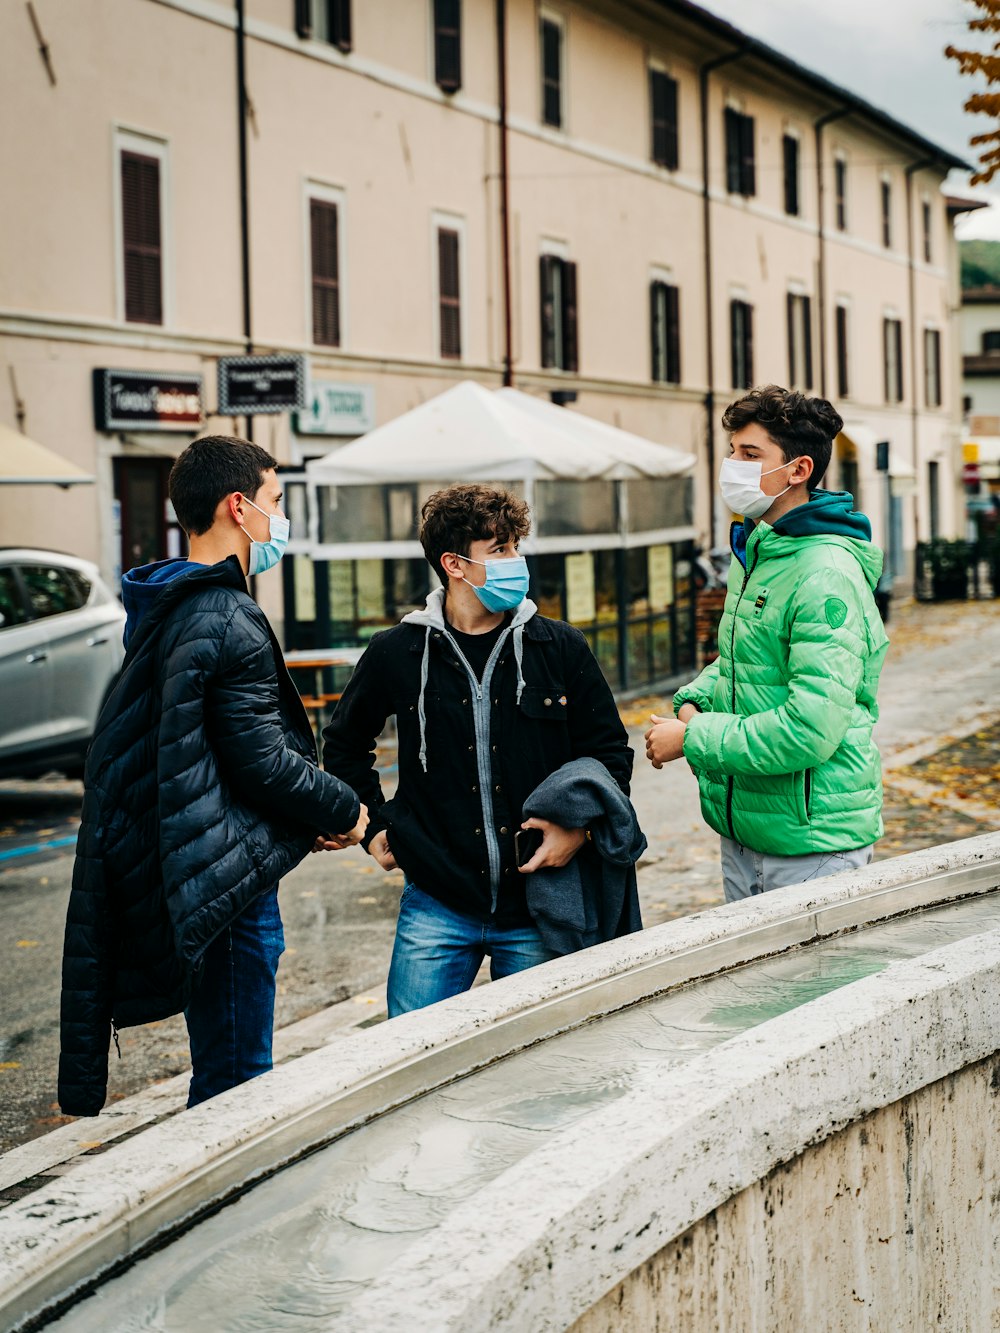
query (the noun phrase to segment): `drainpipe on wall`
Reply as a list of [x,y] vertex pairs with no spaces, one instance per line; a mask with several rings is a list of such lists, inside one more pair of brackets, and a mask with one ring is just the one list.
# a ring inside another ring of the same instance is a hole
[[817,259],[817,299],[819,370],[819,388],[821,397],[827,398],[826,309],[825,243],[825,186],[823,170],[823,139],[822,132],[825,126],[850,114],[852,109],[844,107],[824,114],[814,122],[818,215],[817,238],[818,242]]
[[918,490],[914,497],[914,542],[920,541],[919,502],[920,475],[918,465],[918,364],[916,314],[916,270],[913,210],[913,176],[918,171],[934,165],[935,158],[923,158],[912,163],[904,169],[907,222],[908,282],[909,329],[910,337],[911,419],[911,445],[912,463],[917,481]]
[[501,233],[502,289],[503,301],[503,386],[513,386],[510,245],[508,138],[508,105],[506,31],[506,0],[497,0],[496,11],[498,78]]
[[[244,346],[248,355],[253,352],[252,334],[248,199],[248,180],[246,58],[245,0],[235,0],[236,16],[236,70],[237,76],[241,257],[241,272]],[[246,418],[246,437],[253,440],[253,419],[249,414]]]
[[716,507],[714,499],[715,457],[715,412],[713,274],[711,231],[709,108],[709,75],[720,67],[740,59],[749,52],[744,47],[706,62],[699,67],[703,190],[703,241],[707,386],[705,398],[709,509],[707,529],[710,548],[716,547]]

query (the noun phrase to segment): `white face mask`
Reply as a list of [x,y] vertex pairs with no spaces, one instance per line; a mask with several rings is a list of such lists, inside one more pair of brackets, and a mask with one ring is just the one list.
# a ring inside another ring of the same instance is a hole
[[734,458],[726,458],[722,464],[719,477],[719,487],[723,498],[733,512],[754,520],[758,519],[765,514],[779,497],[792,488],[790,484],[777,494],[765,494],[760,485],[762,477],[791,466],[799,459],[795,459],[763,473],[761,463],[738,460]]

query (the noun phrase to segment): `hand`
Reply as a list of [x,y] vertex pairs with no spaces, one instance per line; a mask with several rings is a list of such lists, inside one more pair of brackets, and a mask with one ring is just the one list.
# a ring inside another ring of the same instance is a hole
[[311,850],[312,852],[335,851],[342,850],[360,843],[368,826],[369,816],[367,807],[361,802],[359,818],[353,829],[346,833],[333,835],[323,834],[318,836]]
[[369,854],[376,860],[383,870],[389,871],[397,868],[397,863],[389,847],[387,833],[383,830],[376,834],[371,840],[368,847]]
[[657,770],[662,768],[663,764],[682,757],[683,753],[683,739],[687,723],[680,720],[666,719],[654,714],[650,716],[653,724],[645,734],[646,746],[646,756]]
[[699,712],[698,708],[692,703],[688,702],[683,704],[677,713],[677,720],[683,723],[686,723]]
[[518,868],[521,873],[527,874],[544,867],[560,867],[566,865],[573,857],[586,840],[586,830],[582,828],[572,828],[568,829],[546,820],[533,817],[524,821],[521,825],[522,829],[536,828],[542,831],[543,835],[542,843],[532,858]]

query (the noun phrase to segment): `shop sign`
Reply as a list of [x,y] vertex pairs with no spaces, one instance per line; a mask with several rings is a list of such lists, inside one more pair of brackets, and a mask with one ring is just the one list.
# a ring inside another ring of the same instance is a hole
[[371,430],[375,425],[374,402],[374,390],[372,386],[335,382],[315,382],[311,385],[307,409],[296,414],[295,433],[308,435],[357,436]]
[[253,415],[277,413],[306,406],[306,359],[300,355],[221,357],[218,363],[218,411],[220,415]]
[[193,373],[169,372],[153,372],[97,368],[93,372],[93,384],[95,423],[98,430],[106,432],[129,430],[191,432],[199,427],[203,418],[202,375]]

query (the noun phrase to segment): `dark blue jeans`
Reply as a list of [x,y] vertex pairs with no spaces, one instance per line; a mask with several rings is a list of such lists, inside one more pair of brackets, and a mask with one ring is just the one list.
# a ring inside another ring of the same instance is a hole
[[276,973],[285,942],[278,903],[278,886],[260,895],[206,950],[200,980],[185,1012],[191,1050],[192,1076],[187,1106],[191,1107],[271,1069]]
[[526,969],[558,956],[546,947],[535,925],[499,927],[456,912],[408,881],[402,893],[388,981],[388,1013],[391,1018],[464,992],[471,987],[485,955],[491,958],[490,974],[493,981]]

